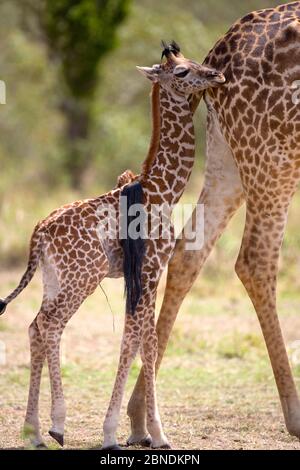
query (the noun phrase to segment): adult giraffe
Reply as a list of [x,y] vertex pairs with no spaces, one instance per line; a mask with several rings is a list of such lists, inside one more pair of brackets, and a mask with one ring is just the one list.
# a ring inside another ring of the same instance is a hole
[[[210,52],[204,63],[223,72],[228,82],[223,88],[207,90],[198,98],[198,102],[204,96],[208,111],[207,126],[207,159],[204,186],[198,203],[205,205],[205,242],[201,251],[185,251],[185,238],[179,239],[169,266],[165,295],[157,325],[159,348],[156,370],[159,368],[173,325],[182,302],[192,286],[211,250],[234,214],[244,201],[246,202],[246,224],[241,248],[236,265],[236,272],[246,289],[253,303],[259,319],[275,376],[287,428],[290,434],[300,437],[300,403],[290,367],[276,309],[276,287],[279,255],[285,229],[289,205],[298,185],[300,177],[300,107],[293,103],[293,82],[300,79],[300,2],[294,2],[270,9],[260,10],[249,14],[234,24],[228,32]],[[141,372],[128,406],[128,414],[131,420],[132,433],[128,443],[137,443],[147,436],[145,413],[143,370]]]

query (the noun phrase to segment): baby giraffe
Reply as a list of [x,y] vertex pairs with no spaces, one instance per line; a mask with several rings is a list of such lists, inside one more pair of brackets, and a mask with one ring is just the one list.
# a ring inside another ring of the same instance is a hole
[[[225,79],[221,73],[183,57],[177,44],[173,42],[170,46],[164,45],[162,63],[151,68],[137,68],[153,83],[152,100],[153,132],[150,150],[138,177],[127,171],[119,178],[117,188],[97,198],[75,202],[58,209],[37,225],[32,235],[28,267],[17,289],[0,303],[0,312],[4,313],[5,307],[25,288],[32,278],[39,263],[42,267],[44,295],[39,312],[29,328],[31,359],[30,388],[25,423],[25,429],[30,431],[31,443],[37,447],[43,446],[39,423],[38,406],[42,367],[47,357],[51,387],[51,411],[52,427],[48,433],[63,446],[66,411],[63,394],[60,367],[60,342],[62,333],[68,321],[86,298],[94,292],[101,281],[106,277],[116,278],[124,276],[127,296],[125,322],[118,370],[110,403],[104,423],[104,449],[119,449],[115,437],[125,385],[132,361],[139,349],[144,367],[147,408],[147,422],[143,433],[130,443],[151,444],[153,448],[170,447],[163,432],[157,405],[155,385],[155,364],[157,353],[157,340],[155,328],[155,304],[159,279],[174,249],[174,237],[172,227],[167,237],[158,231],[158,236],[152,237],[145,230],[153,205],[169,207],[168,217],[181,196],[189,179],[194,162],[195,146],[193,119],[190,97],[209,87],[214,87],[224,83]],[[137,221],[138,236],[132,233],[132,225]],[[155,217],[154,226],[161,228],[160,217]],[[131,211],[137,203],[138,210],[135,214]],[[114,225],[116,230],[106,230],[109,225]],[[138,211],[143,217],[135,218]],[[121,201],[126,200],[125,206]]]

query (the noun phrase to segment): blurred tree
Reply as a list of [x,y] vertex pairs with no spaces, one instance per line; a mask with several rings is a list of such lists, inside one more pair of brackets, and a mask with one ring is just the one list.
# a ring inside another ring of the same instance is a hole
[[42,33],[49,48],[51,57],[60,64],[63,78],[62,89],[61,109],[66,119],[66,146],[65,167],[70,177],[72,186],[76,189],[80,186],[85,169],[89,166],[91,155],[88,139],[91,125],[93,99],[98,82],[100,61],[116,46],[116,34],[118,26],[122,23],[128,12],[130,0],[27,0],[26,6],[31,7],[29,11],[37,14]]
[[99,64],[105,55],[116,46],[116,29],[125,18],[128,10],[129,0],[45,0],[45,8],[42,18],[42,23],[48,39],[48,44],[52,54],[60,59],[63,74],[66,86],[66,93],[62,105],[62,110],[66,117],[66,133],[67,141],[66,168],[71,178],[71,182],[74,187],[79,187],[85,169],[89,164],[91,157],[88,144],[89,130],[91,125],[92,113],[91,106],[98,79]]

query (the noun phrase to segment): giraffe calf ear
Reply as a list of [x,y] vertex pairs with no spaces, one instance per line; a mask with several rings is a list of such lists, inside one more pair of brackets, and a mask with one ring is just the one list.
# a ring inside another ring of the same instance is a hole
[[155,83],[157,83],[159,80],[157,67],[138,67],[138,66],[136,67],[139,72],[151,81]]

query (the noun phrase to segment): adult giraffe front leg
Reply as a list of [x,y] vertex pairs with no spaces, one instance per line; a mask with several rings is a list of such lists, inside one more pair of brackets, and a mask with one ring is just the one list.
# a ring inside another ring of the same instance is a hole
[[[232,216],[241,205],[244,199],[242,187],[239,175],[231,150],[223,136],[214,110],[209,107],[207,123],[207,161],[204,182],[204,187],[197,204],[204,204],[204,245],[200,251],[185,251],[187,241],[183,232],[183,237],[177,241],[175,251],[169,264],[166,290],[157,325],[158,345],[158,357],[156,363],[156,373],[159,368],[175,321],[182,302],[191,288],[213,247],[223,232]],[[150,444],[146,423],[144,374],[142,368],[128,406],[128,415],[131,421],[131,435],[128,441],[128,445],[137,444],[146,445]],[[197,227],[195,219],[196,211],[192,216],[194,221],[193,226]]]
[[[273,202],[271,198],[266,206],[267,197],[259,201],[254,201],[249,197],[247,203],[246,225],[242,244],[236,267],[236,271],[247,291],[257,313],[268,351],[283,410],[286,426],[290,434],[300,438],[300,402],[291,370],[278,317],[276,303],[276,293],[278,266],[278,261],[286,224],[289,203],[295,190],[283,191],[281,197]],[[269,193],[273,194],[273,190],[276,186],[275,182],[269,186]],[[261,211],[256,211],[259,206]]]

